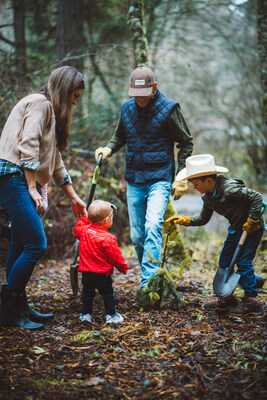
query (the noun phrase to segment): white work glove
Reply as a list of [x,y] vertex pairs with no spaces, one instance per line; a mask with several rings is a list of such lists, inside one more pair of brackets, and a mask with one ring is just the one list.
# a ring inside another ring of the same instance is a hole
[[95,158],[97,162],[98,160],[99,154],[103,153],[102,154],[103,156],[102,158],[102,162],[106,159],[110,157],[112,153],[112,150],[108,147],[100,147],[95,150]]
[[188,188],[187,184],[187,180],[185,178],[184,180],[178,181],[174,181],[172,185],[171,194],[172,195],[174,195],[174,200],[177,200],[181,198],[186,192]]

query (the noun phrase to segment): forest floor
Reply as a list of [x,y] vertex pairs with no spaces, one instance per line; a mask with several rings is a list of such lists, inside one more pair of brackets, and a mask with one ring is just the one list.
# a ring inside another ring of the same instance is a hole
[[[266,352],[267,324],[267,290],[261,289],[259,298],[264,306],[266,315],[256,319],[228,316],[204,311],[202,303],[214,299],[212,292],[212,283],[219,250],[218,241],[206,243],[200,240],[193,243],[193,254],[189,269],[177,285],[186,303],[179,311],[173,311],[166,305],[159,310],[142,311],[135,304],[135,293],[140,283],[140,269],[132,248],[123,250],[130,267],[127,276],[114,272],[114,287],[117,310],[125,316],[125,322],[115,326],[107,326],[104,322],[104,308],[99,294],[95,297],[94,324],[82,323],[78,320],[81,307],[80,294],[76,298],[71,293],[69,274],[69,261],[44,260],[36,268],[28,289],[29,297],[37,310],[55,311],[55,318],[46,324],[43,331],[30,332],[20,328],[0,329],[0,399],[50,400],[71,399],[195,399],[267,399],[267,356]],[[257,255],[256,270],[266,276],[266,251]],[[4,273],[1,267],[0,276],[2,282]],[[243,293],[238,289],[238,296]]]

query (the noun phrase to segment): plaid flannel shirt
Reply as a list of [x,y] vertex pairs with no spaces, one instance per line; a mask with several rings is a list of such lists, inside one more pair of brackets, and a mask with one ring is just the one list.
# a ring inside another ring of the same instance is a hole
[[[22,176],[23,174],[23,169],[17,165],[6,160],[0,159],[0,176],[19,172]],[[71,178],[69,174],[67,174],[64,179],[62,183],[62,185],[65,185],[69,183],[71,184],[72,182]],[[38,164],[37,167],[39,166],[39,163],[30,163],[33,165],[27,165],[28,169],[36,170],[37,169],[35,165],[33,164]]]
[[19,172],[22,174],[22,169],[18,166],[8,161],[1,159],[0,160],[0,176],[1,176],[14,173]]

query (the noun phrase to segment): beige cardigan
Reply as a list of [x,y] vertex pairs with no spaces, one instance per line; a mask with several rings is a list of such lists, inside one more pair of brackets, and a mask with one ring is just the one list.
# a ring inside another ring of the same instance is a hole
[[61,155],[56,146],[55,117],[51,102],[43,95],[38,93],[34,93],[23,98],[15,105],[8,118],[4,127],[0,140],[0,158],[11,162],[21,167],[21,162],[33,162],[39,164],[37,175],[37,181],[42,186],[49,182],[52,177],[56,185],[60,186],[67,174],[67,171],[62,160]]

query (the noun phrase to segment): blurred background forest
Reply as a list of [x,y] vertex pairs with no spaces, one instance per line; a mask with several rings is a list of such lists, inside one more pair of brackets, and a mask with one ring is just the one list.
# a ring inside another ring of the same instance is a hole
[[[86,200],[94,167],[94,150],[99,146],[105,145],[112,134],[118,118],[121,102],[127,100],[129,76],[138,63],[133,49],[139,32],[132,29],[133,15],[136,4],[143,5],[143,21],[148,50],[149,66],[154,71],[159,90],[180,103],[184,115],[194,139],[194,153],[213,153],[217,164],[229,167],[229,175],[245,179],[248,185],[263,192],[267,192],[267,136],[266,132],[267,40],[266,0],[129,0],[0,0],[0,134],[9,113],[19,98],[45,85],[52,70],[61,65],[74,65],[85,75],[86,89],[74,113],[69,148],[63,157],[80,195]],[[121,218],[116,223],[120,242],[129,242],[125,202],[124,155],[122,150],[102,166],[99,188],[102,197],[121,205]],[[70,211],[61,193],[53,188],[49,195],[50,206],[44,220],[52,248],[65,249],[72,231],[69,224]],[[55,242],[60,235],[60,244]]]

